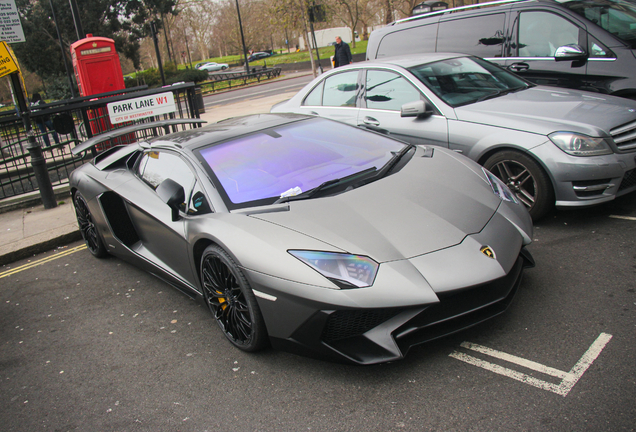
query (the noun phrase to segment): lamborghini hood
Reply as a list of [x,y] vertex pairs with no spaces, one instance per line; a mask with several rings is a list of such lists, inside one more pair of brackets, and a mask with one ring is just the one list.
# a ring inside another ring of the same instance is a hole
[[434,157],[421,157],[422,152],[418,152],[402,170],[386,178],[338,195],[327,197],[289,202],[289,211],[255,214],[251,216],[289,229],[320,240],[335,248],[354,254],[366,255],[379,262],[385,262],[410,258],[459,244],[467,235],[480,232],[494,214],[500,202],[483,176],[479,167],[461,156],[435,148]]

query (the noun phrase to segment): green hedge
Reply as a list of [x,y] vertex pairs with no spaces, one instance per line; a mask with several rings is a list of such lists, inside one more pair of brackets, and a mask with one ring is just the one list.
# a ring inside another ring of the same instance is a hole
[[[208,72],[194,69],[177,70],[173,63],[168,62],[164,67],[164,73],[167,85],[179,82],[193,82],[197,83],[208,79]],[[134,86],[146,84],[150,87],[158,87],[162,85],[160,73],[158,69],[153,68],[138,72],[134,76],[126,80],[126,87],[134,87]]]

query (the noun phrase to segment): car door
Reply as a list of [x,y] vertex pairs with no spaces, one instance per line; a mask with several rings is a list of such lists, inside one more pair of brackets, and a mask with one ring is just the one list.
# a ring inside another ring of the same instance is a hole
[[359,83],[358,76],[360,71],[359,68],[329,75],[315,86],[302,102],[299,111],[304,114],[320,116],[347,123],[353,125],[357,125],[358,111],[357,103],[359,88]]
[[555,55],[556,49],[562,46],[576,44],[586,48],[586,31],[580,23],[576,23],[562,15],[545,10],[523,10],[515,17],[512,28],[510,51],[511,55],[506,62],[506,67],[513,72],[537,84],[581,89],[585,85],[587,69],[587,62],[582,60],[574,61],[555,61]]
[[196,180],[195,176],[189,166],[178,154],[168,151],[146,151],[140,158],[135,167],[136,178],[122,186],[117,192],[126,200],[129,215],[140,240],[134,251],[163,270],[164,276],[168,276],[181,283],[185,280],[188,284],[196,286],[196,280],[190,261],[187,244],[184,217],[173,222],[171,210],[155,191],[164,179],[171,179],[184,187],[186,199],[182,206],[184,214]]
[[410,117],[401,117],[401,106],[407,103],[422,100],[430,103],[420,90],[403,75],[395,71],[376,69],[368,69],[365,75],[364,94],[358,116],[358,126],[379,132],[385,133],[395,138],[403,140],[413,144],[427,144],[448,147],[448,140],[447,119],[438,112],[424,118]]

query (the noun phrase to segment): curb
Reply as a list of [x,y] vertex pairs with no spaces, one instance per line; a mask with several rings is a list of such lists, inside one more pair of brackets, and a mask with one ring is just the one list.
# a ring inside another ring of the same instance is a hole
[[[4,213],[16,210],[42,205],[42,201],[39,190],[37,191],[31,192],[4,199],[0,203],[0,213]],[[54,196],[56,202],[63,201],[67,199],[70,201],[70,187],[68,184],[64,184],[53,187]]]
[[33,255],[49,251],[57,247],[69,245],[67,244],[83,239],[78,228],[75,231],[69,232],[47,240],[12,251],[0,256],[0,266],[8,264],[33,256]]

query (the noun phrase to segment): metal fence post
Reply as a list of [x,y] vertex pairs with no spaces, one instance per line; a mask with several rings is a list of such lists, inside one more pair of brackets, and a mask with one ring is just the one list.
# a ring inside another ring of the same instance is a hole
[[41,146],[36,140],[33,132],[29,113],[27,111],[23,113],[22,117],[26,134],[28,139],[27,149],[30,155],[31,163],[38,185],[42,201],[45,209],[51,209],[56,207],[57,205],[53,191],[52,185],[46,165],[46,159],[44,158]]
[[10,74],[11,80],[14,90],[14,94],[17,100],[20,114],[28,140],[27,149],[29,152],[31,160],[31,165],[38,183],[41,198],[44,205],[45,209],[51,209],[57,206],[51,182],[46,165],[46,161],[43,155],[41,146],[36,140],[32,128],[28,105],[25,99],[20,79],[17,73]]

